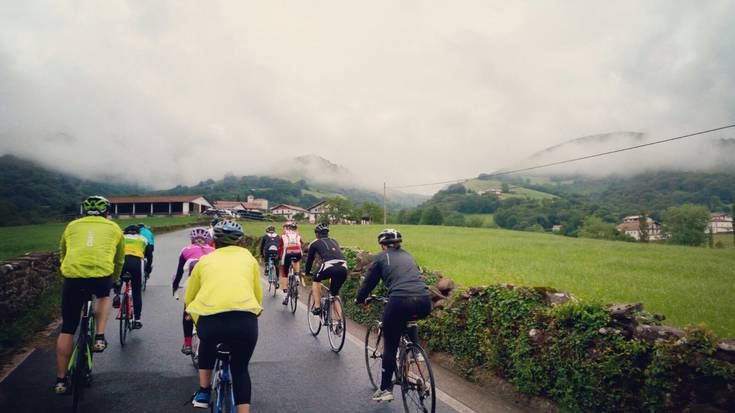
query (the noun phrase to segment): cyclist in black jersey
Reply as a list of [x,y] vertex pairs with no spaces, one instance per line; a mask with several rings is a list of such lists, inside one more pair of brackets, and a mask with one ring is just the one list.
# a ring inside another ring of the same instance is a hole
[[[328,224],[320,223],[315,228],[315,234],[317,239],[310,244],[308,250],[308,256],[306,266],[306,273],[310,275],[316,254],[320,257],[322,264],[313,277],[312,290],[314,297],[314,308],[311,313],[318,316],[321,312],[320,303],[321,305],[321,280],[330,279],[330,294],[334,296],[338,295],[341,287],[345,281],[347,276],[347,263],[339,245],[336,240],[328,237],[329,232],[329,228]],[[335,302],[335,311],[341,319],[342,312],[338,302]]]
[[[431,299],[428,287],[421,277],[420,271],[413,257],[401,248],[402,236],[396,229],[385,229],[378,236],[378,240],[383,250],[375,258],[356,297],[356,303],[362,304],[381,279],[388,290],[388,296],[389,300],[384,310],[382,322],[384,339],[384,348],[382,358],[382,374],[380,387],[371,398],[376,401],[388,401],[392,400],[393,375],[396,368],[396,354],[401,334],[405,330],[407,321],[426,318],[430,313],[432,308]],[[414,342],[418,342],[418,336],[415,326],[407,331]]]
[[[266,230],[266,234],[261,239],[259,251],[262,262],[265,266],[265,270],[267,271],[267,266],[269,262],[272,262],[275,268],[275,276],[276,280],[280,279],[279,273],[278,252],[281,237],[277,234],[274,226],[269,226]],[[275,287],[280,289],[280,284]]]

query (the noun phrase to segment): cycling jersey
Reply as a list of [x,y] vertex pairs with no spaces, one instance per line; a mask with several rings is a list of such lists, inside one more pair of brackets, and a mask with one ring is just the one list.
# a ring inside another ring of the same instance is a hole
[[318,254],[323,264],[320,272],[334,265],[343,264],[346,268],[346,260],[337,241],[327,237],[315,239],[309,246],[308,251],[308,256],[305,270],[307,274],[310,273],[316,255]]
[[177,269],[173,281],[173,288],[177,290],[188,263],[188,268],[191,268],[191,263],[193,260],[197,260],[206,255],[214,251],[214,248],[208,245],[202,245],[192,244],[182,249],[179,258]]
[[276,234],[266,234],[261,238],[260,249],[260,256],[273,255],[277,255],[278,253],[281,237]]
[[141,227],[140,230],[140,235],[144,236],[148,242],[149,245],[153,246],[154,244],[154,236],[151,230],[146,227]]
[[125,242],[125,255],[131,255],[142,259],[146,257],[146,249],[148,245],[148,241],[145,237],[139,234],[124,234]]
[[213,252],[201,258],[189,278],[185,296],[186,309],[195,319],[199,316],[203,316],[233,311],[240,311],[251,312],[257,315],[262,311],[262,286],[260,276],[260,268],[257,262],[247,249],[237,246],[228,246],[217,249]]
[[112,275],[115,280],[119,278],[124,262],[124,244],[123,233],[117,224],[103,217],[95,216],[88,216],[73,221],[67,225],[60,241],[61,265],[61,274],[67,278],[90,278],[103,277]]
[[388,248],[377,255],[374,260],[366,276],[362,286],[356,298],[358,303],[363,302],[381,279],[388,290],[388,297],[400,297],[429,296],[429,292],[428,287],[422,279],[418,266],[412,256],[404,250],[399,248]]
[[279,256],[283,257],[287,254],[302,254],[302,245],[301,235],[296,231],[287,230],[283,232],[280,238],[279,245]]

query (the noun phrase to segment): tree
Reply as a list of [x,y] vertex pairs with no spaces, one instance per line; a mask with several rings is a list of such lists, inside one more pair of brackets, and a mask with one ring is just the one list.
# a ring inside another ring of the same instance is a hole
[[708,225],[710,214],[706,207],[689,204],[686,204],[680,207],[671,207],[666,210],[663,215],[663,224],[664,232],[670,235],[669,242],[674,244],[696,246],[702,245],[705,241],[706,235],[706,229]]
[[352,203],[349,199],[340,196],[336,196],[326,201],[326,213],[331,223],[337,223],[344,219],[352,218],[354,214]]
[[371,202],[364,202],[360,208],[360,212],[362,216],[369,216],[373,223],[377,223],[382,222],[383,214],[383,210],[382,206],[378,205],[377,203]]
[[303,221],[305,217],[304,213],[300,212],[297,213],[293,215],[293,220],[298,221]]
[[583,225],[580,228],[578,234],[581,237],[603,239],[616,239],[617,231],[614,224],[604,222],[602,219],[596,216],[590,216],[584,219]]
[[443,216],[441,212],[438,207],[434,206],[423,211],[420,222],[423,225],[441,225],[443,221]]
[[455,212],[450,212],[444,217],[443,221],[443,225],[450,226],[458,226],[458,227],[466,225],[465,216],[459,213]]
[[508,184],[506,183],[502,183],[501,188],[501,192],[504,193],[509,193],[510,189]]
[[644,243],[649,241],[649,235],[648,216],[646,212],[642,212],[639,217],[639,226],[640,236],[639,240]]

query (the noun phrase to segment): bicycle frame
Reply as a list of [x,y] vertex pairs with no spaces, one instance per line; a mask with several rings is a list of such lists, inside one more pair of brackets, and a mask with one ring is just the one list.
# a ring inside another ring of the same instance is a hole
[[[87,384],[88,376],[92,369],[92,349],[94,337],[96,330],[96,323],[93,310],[94,306],[94,299],[90,294],[88,299],[82,309],[82,313],[80,325],[80,331],[72,352],[67,368],[67,377],[71,377],[72,394],[73,402],[72,411],[76,413],[79,403],[83,397],[84,388]],[[86,382],[82,383],[83,379]]]
[[[235,412],[236,408],[234,400],[234,395],[232,387],[232,381],[230,369],[230,360],[229,355],[225,357],[218,357],[215,363],[212,379],[212,383],[211,388],[216,390],[217,399],[213,401],[215,413],[221,413],[225,412],[225,405],[229,404],[230,407],[229,412]],[[227,389],[229,384],[229,392]],[[230,400],[225,400],[226,398]]]

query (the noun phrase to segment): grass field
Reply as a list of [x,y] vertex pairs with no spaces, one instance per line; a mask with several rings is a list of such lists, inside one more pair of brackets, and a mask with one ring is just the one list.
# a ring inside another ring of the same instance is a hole
[[[668,323],[679,326],[704,323],[722,336],[735,337],[735,260],[734,250],[643,244],[565,237],[554,235],[492,229],[420,226],[403,225],[398,227],[405,239],[404,247],[416,257],[421,266],[440,271],[465,286],[499,283],[507,283],[529,286],[551,286],[571,293],[584,300],[603,303],[644,302],[646,310],[666,315]],[[373,252],[378,251],[376,237],[382,226],[373,225],[357,226],[335,226],[331,233],[344,246],[357,246]],[[247,223],[245,228],[250,234],[263,234],[264,225]],[[313,226],[304,225],[299,228],[306,238],[313,238]]]
[[[534,199],[549,199],[556,198],[556,196],[551,194],[517,186],[510,185],[510,192],[500,195],[501,199],[523,197]],[[473,179],[462,183],[465,187],[474,191],[482,191],[492,189],[500,189],[502,186],[502,182],[495,180],[487,180]]]
[[465,218],[468,219],[476,217],[479,217],[483,222],[483,227],[495,227],[494,216],[493,214],[464,214]]
[[[59,242],[62,233],[67,224],[65,223],[48,224],[8,227],[0,227],[0,260],[20,255],[27,252],[55,250],[59,248]],[[158,217],[127,219],[116,220],[121,227],[140,222],[142,222],[153,228],[163,226],[187,223],[197,221],[200,217],[193,216],[189,217]]]
[[734,241],[733,234],[716,234],[714,237],[715,243],[718,242],[718,241],[722,243],[723,247],[726,249],[731,249],[735,247]]

